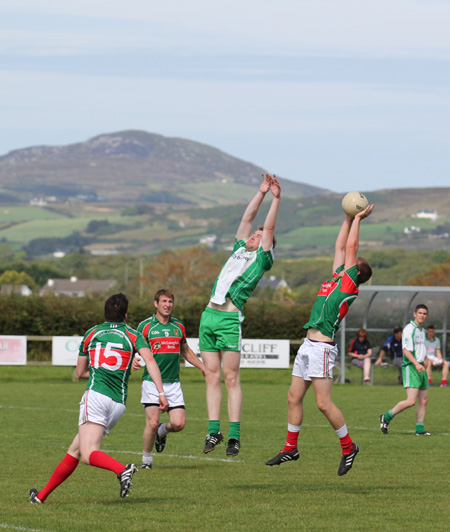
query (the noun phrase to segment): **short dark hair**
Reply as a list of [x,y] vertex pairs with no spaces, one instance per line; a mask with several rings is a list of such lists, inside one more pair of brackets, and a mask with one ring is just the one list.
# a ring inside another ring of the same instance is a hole
[[393,329],[393,333],[396,334],[403,331],[403,330],[401,326],[397,326]]
[[430,329],[435,330],[435,325],[433,324],[431,324],[427,326],[427,330]]
[[368,261],[362,257],[358,257],[357,259],[358,279],[359,284],[362,284],[368,281],[372,276],[372,269]]
[[416,312],[421,309],[423,309],[427,311],[428,313],[428,307],[424,304],[418,304],[416,307],[414,312]]
[[113,295],[106,300],[104,307],[104,316],[106,321],[115,322],[119,323],[125,321],[128,310],[128,300],[124,294],[119,293]]
[[159,299],[163,296],[165,296],[173,300],[174,302],[175,297],[172,291],[168,289],[160,289],[155,293],[154,300],[159,303]]

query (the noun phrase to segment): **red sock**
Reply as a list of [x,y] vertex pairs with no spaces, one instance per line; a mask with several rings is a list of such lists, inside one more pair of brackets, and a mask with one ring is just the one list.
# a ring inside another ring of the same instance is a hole
[[430,380],[429,378],[428,382],[431,387],[432,382],[431,378]]
[[281,450],[284,451],[290,452],[297,448],[298,443],[299,431],[294,431],[296,432],[290,431],[288,429],[287,436],[287,437],[284,448]]
[[37,495],[38,499],[42,502],[44,502],[50,493],[55,489],[71,475],[77,467],[79,460],[67,453],[66,455],[56,468],[53,473],[44,489],[40,491]]
[[347,455],[353,451],[353,442],[348,433],[347,434],[347,435],[341,438],[340,437],[340,442],[342,449],[343,455]]
[[447,379],[442,379],[441,385],[445,386],[446,384],[447,386]]
[[89,461],[90,465],[96,467],[112,471],[118,475],[127,467],[105,453],[98,451],[92,451],[89,457]]

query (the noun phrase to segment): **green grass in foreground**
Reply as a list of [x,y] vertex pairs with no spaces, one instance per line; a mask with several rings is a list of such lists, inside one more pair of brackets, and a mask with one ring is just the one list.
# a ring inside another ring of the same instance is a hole
[[[153,470],[137,472],[129,499],[119,499],[119,483],[112,473],[80,464],[72,477],[51,494],[44,505],[30,505],[27,494],[31,487],[42,488],[61,459],[76,432],[79,400],[84,390],[85,382],[72,383],[72,368],[38,367],[2,367],[0,375],[1,478],[0,529],[49,532],[94,531],[144,531],[148,530],[185,531],[303,530],[312,531],[443,531],[449,528],[447,461],[450,419],[449,390],[432,387],[425,426],[434,434],[429,439],[414,436],[415,410],[411,409],[392,420],[389,436],[381,435],[378,416],[406,395],[400,385],[364,387],[354,380],[352,384],[334,386],[333,397],[345,416],[351,435],[361,448],[352,470],[344,477],[336,476],[341,450],[337,437],[315,405],[311,389],[305,404],[305,418],[300,437],[300,461],[270,468],[264,465],[283,445],[286,431],[286,395],[290,380],[290,370],[242,370],[244,401],[241,454],[235,459],[226,459],[224,444],[207,456],[201,454],[207,426],[204,381],[195,369],[182,369],[182,379],[187,409],[187,425],[182,433],[169,435],[164,453],[155,455]],[[127,411],[109,437],[104,439],[103,450],[124,463],[135,462],[140,465],[144,413],[140,403],[140,383],[138,375],[132,375]],[[229,423],[225,421],[222,429],[226,436]]]

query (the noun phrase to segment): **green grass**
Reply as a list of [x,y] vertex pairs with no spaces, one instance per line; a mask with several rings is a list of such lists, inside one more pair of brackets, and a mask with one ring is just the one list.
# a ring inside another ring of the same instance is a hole
[[[145,220],[145,217],[117,216],[106,215],[102,213],[92,212],[85,212],[75,217],[67,218],[49,212],[49,217],[37,218],[31,217],[24,219],[19,219],[19,214],[16,214],[18,220],[17,224],[0,230],[0,236],[12,242],[16,242],[24,245],[36,238],[55,237],[62,238],[67,237],[76,232],[80,232],[85,230],[91,220],[99,220],[108,219],[110,224],[132,225],[141,220]],[[132,231],[125,232],[124,241],[127,236],[132,235]]]
[[0,208],[0,224],[15,222],[20,222],[28,220],[57,220],[63,216],[41,207],[33,206],[22,206],[2,205]]
[[[352,437],[361,448],[353,469],[344,477],[336,476],[341,450],[336,435],[315,406],[312,390],[306,397],[304,422],[300,436],[300,461],[270,468],[263,464],[283,446],[286,430],[286,395],[290,380],[290,370],[242,370],[244,401],[242,425],[242,450],[237,459],[226,459],[223,444],[207,457],[201,453],[207,426],[204,382],[195,369],[182,369],[182,380],[187,409],[187,425],[182,433],[169,435],[164,453],[155,455],[153,471],[138,471],[130,497],[121,501],[118,494],[119,484],[112,473],[83,465],[40,506],[29,504],[27,494],[30,487],[42,488],[63,456],[76,431],[79,401],[85,386],[84,382],[72,382],[72,369],[52,367],[2,367],[0,381],[1,470],[0,529],[49,532],[94,531],[138,531],[155,530],[178,531],[270,531],[402,531],[448,531],[448,493],[447,462],[450,415],[448,389],[431,388],[425,428],[433,432],[432,438],[417,438],[414,434],[415,412],[412,408],[392,420],[389,436],[379,431],[379,414],[406,396],[400,385],[364,387],[356,380],[350,384],[333,386],[333,397],[345,416]],[[132,375],[127,411],[103,444],[103,449],[122,462],[140,462],[144,415],[140,403],[140,383],[138,375]],[[223,432],[227,433],[228,423],[223,422]]]
[[89,220],[82,218],[61,218],[56,223],[52,220],[36,220],[23,222],[2,231],[0,235],[10,241],[15,242],[19,242],[24,245],[36,238],[44,238],[44,235],[61,238],[69,236],[74,232],[84,230],[89,222]]
[[207,205],[229,205],[230,201],[241,202],[243,198],[252,197],[255,189],[254,186],[249,186],[234,182],[229,179],[224,184],[220,179],[216,179],[208,183],[192,183],[189,188],[189,193],[181,194],[187,199],[192,199],[192,193],[194,193],[197,200],[200,204],[204,203]]
[[[241,199],[248,196],[252,187],[232,182],[222,183],[218,177],[209,183],[193,183],[189,190],[201,203],[217,205],[205,210],[184,205],[176,209],[161,204],[152,215],[134,216],[119,216],[126,206],[106,203],[66,205],[56,204],[45,208],[21,205],[3,205],[0,209],[0,237],[17,250],[37,238],[57,237],[62,238],[70,236],[75,232],[84,232],[91,220],[108,220],[110,224],[129,226],[110,234],[89,234],[97,243],[106,243],[120,247],[124,244],[129,252],[137,249],[149,251],[162,240],[167,241],[167,246],[176,247],[197,244],[201,236],[218,231],[219,238],[233,238],[235,230],[242,213]],[[327,203],[311,204],[305,200],[304,206],[298,209],[291,206],[287,211],[280,211],[278,225],[278,256],[328,254],[332,252],[341,217],[339,204],[330,199]],[[445,209],[440,210],[440,219],[436,222],[412,217],[394,209],[398,218],[390,220],[384,216],[375,215],[361,230],[361,249],[369,248],[378,249],[382,242],[386,247],[403,246],[408,249],[448,249],[448,241],[425,238],[425,231],[418,235],[403,235],[404,227],[414,225],[428,231],[446,223],[450,220],[443,216]],[[167,227],[174,219],[188,222],[185,228],[172,230]],[[229,228],[223,217],[234,220]],[[262,223],[268,205],[259,215]],[[312,220],[323,225],[309,226]],[[139,221],[143,227],[134,227]],[[208,226],[203,225],[205,220],[209,222]],[[233,206],[228,203],[234,200]]]
[[[298,246],[299,241],[304,248],[310,246],[324,248],[332,248],[336,239],[337,227],[332,225],[316,226],[300,227],[283,234],[280,240],[280,246]],[[391,223],[369,223],[365,224],[361,233],[361,240],[362,244],[366,241],[398,241],[399,238],[404,238],[403,231],[405,227],[414,225],[424,230],[434,229],[438,224],[426,220],[409,218],[395,221]]]

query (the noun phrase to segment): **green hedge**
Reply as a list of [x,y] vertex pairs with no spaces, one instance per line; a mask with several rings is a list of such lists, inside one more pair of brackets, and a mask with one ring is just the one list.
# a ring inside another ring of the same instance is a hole
[[[11,335],[62,336],[81,335],[92,326],[104,321],[103,310],[104,296],[75,298],[49,295],[25,297],[15,295],[0,297],[0,335]],[[254,298],[249,300],[245,309],[245,319],[243,323],[243,337],[248,338],[297,339],[305,336],[302,327],[309,317],[310,307],[306,305],[260,302]],[[185,323],[187,336],[197,337],[201,315],[206,305],[206,301],[194,300],[187,303],[176,303],[173,314]],[[130,301],[128,323],[135,328],[140,321],[154,313],[153,302],[142,303]]]

